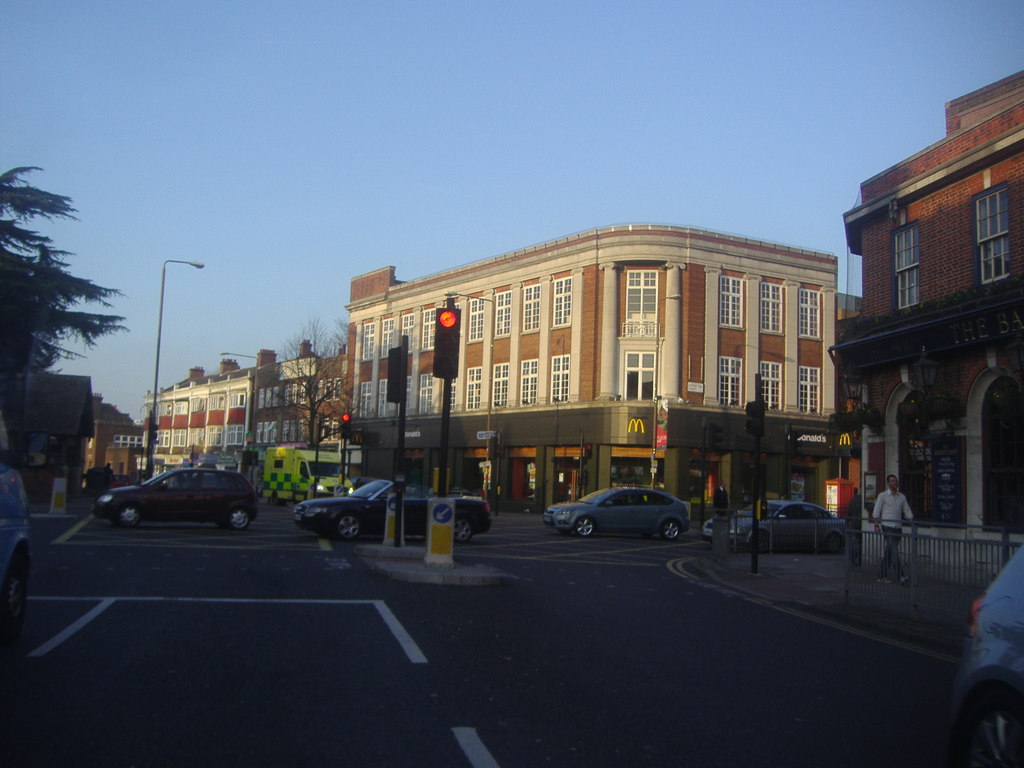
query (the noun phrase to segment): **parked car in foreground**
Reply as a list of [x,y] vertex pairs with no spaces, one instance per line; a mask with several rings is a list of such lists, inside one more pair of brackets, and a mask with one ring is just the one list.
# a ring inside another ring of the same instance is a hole
[[974,766],[1024,766],[1024,548],[1020,548],[981,597],[976,600],[971,611],[962,659],[953,686],[949,760],[951,768]]
[[[836,517],[820,506],[802,501],[770,500],[765,503],[764,517],[759,522],[758,539],[760,544],[759,551],[794,550],[807,550],[831,552],[838,552],[843,549],[845,541],[845,520]],[[753,517],[752,510],[742,510],[730,516],[729,528],[730,544],[735,547],[750,549],[752,545],[752,532]],[[702,540],[712,540],[713,518],[704,522],[701,531]]]
[[689,504],[661,491],[636,487],[620,487],[601,490],[584,496],[577,501],[561,502],[547,508],[543,516],[544,524],[566,534],[572,533],[585,537],[600,533],[633,533],[647,535],[658,535],[667,540],[674,540],[689,529]]
[[244,531],[257,516],[257,495],[249,481],[237,472],[212,469],[191,468],[173,470],[136,485],[110,489],[96,498],[92,510],[93,516],[109,520],[116,526],[133,527],[144,521],[212,522],[224,528]]
[[27,598],[27,589],[31,563],[29,532],[29,508],[27,498],[19,472],[0,461],[0,585],[0,643],[12,643],[19,635],[24,621]]
[[[383,536],[385,531],[388,495],[393,492],[394,482],[387,480],[377,479],[368,481],[343,496],[310,500],[296,504],[293,514],[294,523],[300,528],[312,531],[321,536],[350,540],[365,535]],[[460,497],[455,499],[455,517],[453,523],[453,534],[456,542],[467,542],[476,534],[488,531],[491,526],[490,505],[483,499]],[[404,496],[403,528],[405,536],[422,536],[426,535],[428,500],[433,494],[430,488],[416,484],[406,484]]]

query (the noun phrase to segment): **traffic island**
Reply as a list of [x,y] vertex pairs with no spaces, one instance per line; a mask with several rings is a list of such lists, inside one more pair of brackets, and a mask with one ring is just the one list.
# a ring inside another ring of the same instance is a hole
[[478,564],[468,565],[455,562],[445,565],[434,565],[425,563],[426,546],[407,546],[397,547],[378,544],[374,545],[362,544],[355,547],[354,552],[368,564],[372,570],[379,572],[396,581],[462,586],[498,586],[513,582],[517,579],[492,567]]

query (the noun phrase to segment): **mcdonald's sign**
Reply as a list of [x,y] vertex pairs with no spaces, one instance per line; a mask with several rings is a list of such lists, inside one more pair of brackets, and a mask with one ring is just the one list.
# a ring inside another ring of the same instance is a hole
[[635,433],[633,432],[644,434],[645,432],[645,424],[643,419],[634,417],[629,420],[627,428],[627,433]]
[[849,432],[844,432],[839,435],[838,440],[838,447],[842,448],[845,447],[850,447],[852,444],[851,436]]

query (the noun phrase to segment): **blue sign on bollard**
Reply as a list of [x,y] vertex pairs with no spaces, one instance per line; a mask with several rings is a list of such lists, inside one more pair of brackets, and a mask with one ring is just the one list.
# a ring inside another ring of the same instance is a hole
[[439,503],[434,506],[432,512],[433,518],[436,523],[443,524],[447,524],[451,522],[453,514],[453,510],[451,506],[446,503]]

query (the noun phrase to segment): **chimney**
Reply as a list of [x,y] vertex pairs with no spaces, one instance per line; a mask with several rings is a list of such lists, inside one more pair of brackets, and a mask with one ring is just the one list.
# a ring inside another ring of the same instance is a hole
[[311,341],[307,340],[303,340],[300,344],[299,358],[304,358],[313,356]]
[[205,370],[202,366],[197,366],[189,369],[189,380],[194,382],[205,378]]
[[266,365],[272,365],[276,363],[276,352],[271,350],[262,349],[258,351],[257,358],[257,368],[261,368]]
[[219,370],[219,374],[225,374],[230,372],[237,371],[240,369],[239,363],[234,359],[226,358],[221,360]]

